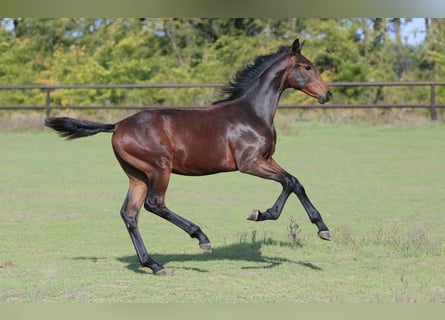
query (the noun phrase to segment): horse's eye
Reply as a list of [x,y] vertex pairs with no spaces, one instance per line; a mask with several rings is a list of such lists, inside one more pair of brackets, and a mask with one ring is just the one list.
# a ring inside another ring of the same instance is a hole
[[305,68],[307,70],[311,70],[311,66],[310,65],[306,65]]

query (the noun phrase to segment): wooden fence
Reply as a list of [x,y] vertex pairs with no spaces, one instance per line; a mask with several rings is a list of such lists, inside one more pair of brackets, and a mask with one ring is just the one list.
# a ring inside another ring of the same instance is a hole
[[[119,84],[117,85],[0,85],[0,90],[41,90],[45,92],[46,101],[42,101],[42,105],[25,106],[21,105],[14,106],[0,105],[0,110],[46,110],[47,117],[51,114],[51,110],[61,109],[146,109],[164,107],[182,108],[197,107],[195,106],[174,105],[164,106],[115,106],[111,105],[95,106],[73,106],[51,105],[51,93],[57,90],[66,89],[126,89],[130,90],[151,88],[152,89],[158,89],[171,88],[175,89],[188,88],[220,88],[224,86],[223,84]],[[425,87],[429,88],[429,99],[422,103],[399,103],[395,104],[375,103],[364,102],[363,104],[337,104],[333,103],[304,105],[285,104],[280,104],[278,108],[297,109],[307,109],[311,108],[328,109],[341,109],[380,108],[421,108],[429,110],[431,121],[437,120],[437,108],[445,108],[445,104],[436,102],[436,88],[440,86],[445,86],[445,82],[336,82],[328,85],[332,87],[375,87],[379,88],[388,87]]]

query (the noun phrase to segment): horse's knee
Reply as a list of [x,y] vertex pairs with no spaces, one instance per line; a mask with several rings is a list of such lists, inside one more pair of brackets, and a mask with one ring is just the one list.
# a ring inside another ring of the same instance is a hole
[[290,176],[285,179],[283,186],[283,187],[293,191],[294,193],[299,194],[304,194],[305,192],[305,190],[301,183],[293,176]]

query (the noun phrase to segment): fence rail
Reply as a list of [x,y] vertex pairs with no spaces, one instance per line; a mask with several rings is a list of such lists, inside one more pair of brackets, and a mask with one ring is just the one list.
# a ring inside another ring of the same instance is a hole
[[[141,109],[164,108],[170,107],[183,109],[197,106],[174,105],[164,106],[115,106],[111,105],[95,106],[78,106],[72,105],[64,106],[51,104],[51,93],[56,90],[65,89],[147,89],[157,89],[171,88],[175,89],[188,88],[222,88],[225,84],[212,83],[214,84],[137,84],[91,85],[0,85],[0,90],[41,90],[45,92],[46,99],[42,105],[22,106],[0,106],[0,110],[45,110],[48,117],[52,110],[61,109],[82,109],[86,110],[93,109],[126,109],[130,110],[135,109]],[[436,102],[436,87],[441,86],[445,86],[445,82],[440,82],[340,82],[328,83],[332,87],[417,87],[421,86],[430,88],[429,102],[419,103],[404,103],[396,104],[374,103],[352,104],[334,104],[330,103],[322,105],[318,104],[305,105],[285,104],[280,104],[277,108],[296,109],[308,109],[312,108],[325,109],[359,109],[380,108],[384,109],[389,108],[416,108],[429,109],[430,117],[433,122],[437,119],[437,109],[441,108],[445,108],[445,104]]]

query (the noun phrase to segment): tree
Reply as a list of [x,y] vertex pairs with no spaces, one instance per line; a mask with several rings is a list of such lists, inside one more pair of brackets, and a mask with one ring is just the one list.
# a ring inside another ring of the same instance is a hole
[[[217,19],[213,18],[174,18],[109,19],[99,18],[51,19],[0,19],[0,84],[79,84],[83,83],[100,84],[133,83],[215,83],[228,82],[237,70],[252,62],[255,56],[271,53],[283,45],[288,45],[297,37],[308,42],[302,53],[310,58],[327,81],[393,81],[402,79],[411,80],[440,80],[444,72],[444,59],[445,45],[443,39],[445,28],[444,19],[425,19],[427,35],[424,45],[416,46],[404,43],[401,30],[410,21],[406,19],[362,18],[350,19],[252,18]],[[81,92],[67,90],[54,94],[54,103],[65,104],[207,104],[218,97],[214,90],[183,89],[174,91],[166,90],[88,90]],[[406,93],[389,94],[384,90],[364,88],[336,88],[335,96],[336,102],[383,101],[403,98]],[[4,103],[42,104],[42,92],[27,91],[15,96],[10,92],[2,91],[0,97]],[[293,94],[289,99],[286,94],[281,101],[305,103],[311,98]]]

